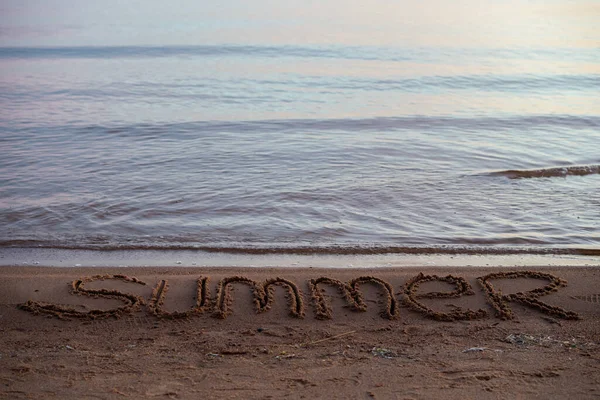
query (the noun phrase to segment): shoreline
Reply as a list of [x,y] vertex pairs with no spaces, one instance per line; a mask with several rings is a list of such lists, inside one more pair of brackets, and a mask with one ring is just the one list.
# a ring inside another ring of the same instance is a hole
[[[325,398],[403,399],[526,398],[573,397],[591,400],[599,395],[600,357],[600,269],[564,265],[540,267],[491,267],[437,266],[382,268],[323,268],[155,267],[111,268],[18,266],[0,268],[0,398],[199,398]],[[39,305],[53,305],[60,315],[22,306],[30,300]],[[340,290],[356,280],[360,296]],[[257,291],[272,297],[263,304],[256,296]],[[268,283],[277,276],[280,280],[269,290]],[[525,292],[525,299],[510,295]],[[510,314],[497,314],[507,306]]]
[[579,266],[600,267],[600,256],[542,254],[376,254],[372,255],[316,254],[245,254],[221,252],[209,252],[198,250],[74,250],[43,248],[0,248],[0,267],[13,266],[84,267],[158,267],[171,266],[183,268],[221,266],[260,268],[272,267],[291,268],[305,267],[338,268],[380,268],[453,266],[488,267],[510,267],[517,266],[526,267],[549,266]]

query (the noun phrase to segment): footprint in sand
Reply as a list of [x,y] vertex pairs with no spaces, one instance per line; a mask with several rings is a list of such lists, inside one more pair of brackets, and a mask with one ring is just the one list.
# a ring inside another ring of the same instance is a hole
[[600,294],[592,294],[588,295],[585,295],[569,296],[574,299],[588,302],[598,304],[600,303]]

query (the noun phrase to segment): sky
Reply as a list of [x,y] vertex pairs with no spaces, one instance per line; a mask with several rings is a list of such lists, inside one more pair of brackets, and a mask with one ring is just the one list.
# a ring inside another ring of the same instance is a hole
[[3,0],[0,6],[0,46],[85,46],[247,44],[320,44],[402,46],[508,47],[516,46],[535,47],[600,47],[600,1],[501,0],[427,0],[419,2],[403,0],[329,0],[325,1],[303,0],[222,0],[218,1],[180,0],[169,2],[154,0]]

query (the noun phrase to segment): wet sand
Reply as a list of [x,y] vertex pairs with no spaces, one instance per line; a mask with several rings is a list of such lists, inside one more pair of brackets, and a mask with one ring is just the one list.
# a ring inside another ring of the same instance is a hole
[[0,398],[283,398],[377,398],[381,399],[472,398],[597,398],[600,394],[600,270],[593,267],[411,267],[370,269],[173,267],[97,268],[0,267]]

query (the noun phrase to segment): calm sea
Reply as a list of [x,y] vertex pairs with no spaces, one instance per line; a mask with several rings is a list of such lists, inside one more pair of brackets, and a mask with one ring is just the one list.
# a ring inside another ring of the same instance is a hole
[[28,246],[113,249],[164,248],[236,249],[253,253],[265,250],[347,253],[453,249],[538,252],[600,249],[600,46],[557,46],[365,45],[275,44],[251,45],[242,43],[223,45],[0,47],[0,247]]

